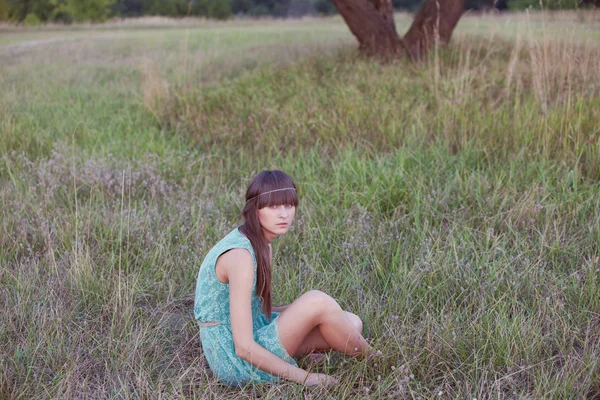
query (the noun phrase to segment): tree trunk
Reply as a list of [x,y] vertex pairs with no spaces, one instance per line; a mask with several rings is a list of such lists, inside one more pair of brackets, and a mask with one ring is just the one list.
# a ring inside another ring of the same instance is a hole
[[391,0],[331,0],[344,19],[350,30],[358,40],[360,51],[370,56],[377,55],[386,57],[402,54],[404,46],[396,31]]
[[29,13],[29,0],[24,0],[23,5],[23,9],[22,14],[21,21],[24,21],[27,16]]
[[405,35],[404,40],[410,54],[413,59],[421,59],[437,39],[442,44],[447,44],[451,37],[453,31],[461,16],[465,6],[465,0],[427,0],[419,10],[409,30]]
[[396,31],[391,0],[331,0],[358,41],[361,52],[370,56],[379,56],[386,59],[407,55],[415,60],[421,59],[427,52],[433,43],[437,40],[444,44],[448,42],[465,6],[465,0],[426,0],[416,16],[404,39],[400,39]]

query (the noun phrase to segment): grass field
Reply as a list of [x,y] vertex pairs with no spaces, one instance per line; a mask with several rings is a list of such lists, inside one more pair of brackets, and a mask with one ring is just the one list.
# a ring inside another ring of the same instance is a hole
[[[426,62],[416,65],[401,61],[384,66],[357,56],[353,37],[339,18],[292,21],[240,21],[224,23],[154,19],[114,22],[103,26],[46,27],[31,29],[0,25],[0,399],[129,398],[482,399],[598,398],[600,389],[600,14],[576,13],[469,16],[462,18],[450,47],[433,52]],[[366,337],[385,355],[369,364],[332,354],[324,365],[300,364],[339,377],[342,384],[330,390],[306,388],[292,383],[235,389],[219,386],[203,358],[190,300],[200,262],[210,247],[239,222],[245,188],[254,173],[266,168],[281,168],[297,180],[301,202],[294,230],[275,244],[274,301],[282,305],[311,289],[322,289],[364,319]],[[398,15],[398,31],[406,31],[411,16]]]

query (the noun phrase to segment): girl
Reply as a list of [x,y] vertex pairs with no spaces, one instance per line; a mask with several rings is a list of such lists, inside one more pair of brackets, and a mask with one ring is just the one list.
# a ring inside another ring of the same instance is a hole
[[197,281],[194,312],[200,326],[200,336],[204,353],[210,367],[216,377],[227,385],[240,385],[250,382],[276,382],[283,378],[311,386],[319,384],[332,385],[337,383],[336,379],[325,374],[309,373],[297,366],[295,359],[316,352],[335,350],[357,358],[366,356],[371,348],[361,335],[362,322],[358,316],[342,310],[336,301],[325,293],[315,290],[305,293],[288,306],[272,307],[271,277],[272,241],[289,230],[298,204],[296,188],[291,178],[282,171],[261,171],[251,182],[246,192],[246,202],[242,212],[245,223],[232,231],[209,251],[200,268]]

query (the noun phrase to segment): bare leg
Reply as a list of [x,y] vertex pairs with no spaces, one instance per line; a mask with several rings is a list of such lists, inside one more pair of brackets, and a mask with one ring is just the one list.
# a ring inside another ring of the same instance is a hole
[[[349,315],[343,310],[333,298],[320,291],[310,291],[301,296],[282,312],[278,319],[278,326],[281,340],[288,353],[296,355],[303,351],[305,352],[310,349],[332,349],[354,357],[363,357],[369,354],[370,346],[361,335],[361,333]],[[320,337],[313,331],[317,327]]]
[[[298,358],[315,353],[324,353],[332,350],[331,346],[327,343],[321,334],[319,327],[314,327],[306,337],[300,346],[294,357]],[[345,315],[349,318],[359,333],[362,333],[363,323],[359,316],[345,310]]]

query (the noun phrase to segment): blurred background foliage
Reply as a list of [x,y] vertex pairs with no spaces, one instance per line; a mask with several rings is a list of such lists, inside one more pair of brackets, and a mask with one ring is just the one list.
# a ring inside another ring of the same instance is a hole
[[[110,18],[152,16],[185,17],[201,17],[224,20],[234,17],[264,17],[295,18],[305,16],[331,15],[337,12],[331,0],[0,0],[0,20],[32,25],[50,22],[61,23],[84,22],[82,21],[102,22]],[[466,10],[510,10],[537,9],[570,9],[600,6],[597,0],[466,0]],[[416,11],[423,0],[392,0],[394,8],[399,11]]]

